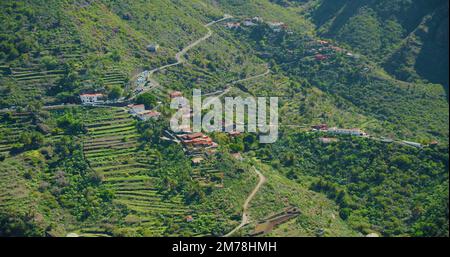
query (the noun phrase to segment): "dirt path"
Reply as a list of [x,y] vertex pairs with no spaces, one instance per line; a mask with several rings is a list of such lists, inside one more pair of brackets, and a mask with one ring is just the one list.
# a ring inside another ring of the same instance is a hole
[[[146,80],[151,82],[151,84],[156,85],[154,86],[159,87],[159,83],[155,80],[151,78],[154,73],[165,70],[168,68],[182,64],[186,62],[186,59],[184,59],[184,55],[190,50],[195,47],[209,38],[213,35],[213,32],[209,27],[215,24],[223,21],[227,19],[234,18],[230,15],[225,14],[224,17],[218,20],[209,23],[203,26],[208,30],[206,31],[208,31],[206,35],[185,47],[175,55],[175,60],[176,58],[177,62],[170,64],[164,65],[155,69],[148,71],[147,79]],[[154,87],[146,87],[133,97],[132,99],[136,97],[137,95],[142,94],[153,88]]]
[[230,232],[227,234],[223,236],[225,237],[229,237],[231,236],[237,231],[249,223],[249,216],[247,211],[248,209],[249,204],[261,187],[266,181],[266,177],[259,171],[253,165],[253,168],[259,177],[259,181],[258,183],[249,195],[243,205],[243,210],[242,219],[241,223]]
[[239,83],[255,79],[261,77],[268,75],[271,71],[270,69],[267,69],[264,73],[257,75],[249,77],[239,80],[233,82],[230,84],[234,85],[238,83]]

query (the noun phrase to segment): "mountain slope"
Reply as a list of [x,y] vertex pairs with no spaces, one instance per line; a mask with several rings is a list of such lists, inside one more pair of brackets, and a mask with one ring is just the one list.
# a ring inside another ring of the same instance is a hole
[[400,79],[410,81],[420,78],[426,79],[434,83],[439,83],[448,86],[448,11],[448,1],[442,0],[426,1],[422,0],[408,1],[399,0],[393,1],[376,1],[370,0],[356,1],[352,0],[342,1],[324,1],[320,0],[311,15],[312,19],[318,27],[319,35],[337,40],[350,46],[354,49],[375,59],[390,72]]

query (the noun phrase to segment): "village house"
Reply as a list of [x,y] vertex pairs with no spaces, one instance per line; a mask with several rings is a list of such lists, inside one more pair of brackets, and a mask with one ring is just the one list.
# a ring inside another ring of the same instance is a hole
[[138,114],[146,111],[145,109],[145,105],[141,104],[137,105],[131,104],[127,106],[129,109],[129,113],[133,115],[137,115]]
[[192,164],[196,165],[201,164],[204,160],[204,158],[202,157],[196,157],[191,160],[192,162]]
[[241,154],[242,153],[234,153],[233,152],[232,157],[236,159],[236,160],[243,161],[244,159]]
[[137,113],[137,117],[141,120],[146,121],[151,119],[156,120],[162,115],[159,112],[155,111],[145,111]]
[[267,23],[271,29],[275,32],[281,32],[282,30],[287,28],[287,25],[285,23],[281,22],[269,22]]
[[344,129],[336,128],[332,128],[327,131],[332,134],[345,135],[359,136],[363,137],[368,135],[363,131],[359,129]]
[[257,23],[261,23],[264,22],[263,18],[257,16],[253,18],[252,17],[252,21]]
[[322,137],[324,138],[319,138],[319,141],[324,144],[328,144],[338,142],[338,139],[334,138],[330,138]]
[[254,23],[251,19],[246,19],[243,23],[244,26],[249,27],[255,26],[258,24]]
[[327,59],[328,57],[328,56],[321,54],[316,54],[315,56],[315,60],[318,61],[322,61]]
[[206,137],[203,133],[199,132],[195,133],[189,134],[180,135],[179,137],[183,140],[192,140],[197,138]]
[[194,219],[193,218],[191,215],[189,215],[185,217],[186,222],[193,222]]
[[169,95],[171,99],[179,97],[182,97],[183,96],[182,92],[178,91],[174,91],[169,94]]
[[83,105],[94,105],[99,103],[103,103],[105,101],[101,100],[104,96],[103,94],[95,93],[93,94],[81,94],[80,97],[81,101]]
[[402,141],[403,143],[409,146],[415,147],[417,148],[421,148],[424,146],[421,144],[416,142],[406,141]]
[[158,51],[160,46],[157,44],[151,44],[147,45],[147,51],[152,52],[156,52]]
[[242,134],[241,132],[237,131],[232,131],[228,133],[231,137],[236,137]]
[[183,145],[187,146],[196,147],[210,147],[214,148],[218,146],[209,136],[207,136],[200,132],[197,133],[187,134],[186,134],[178,136],[183,144]]
[[322,40],[317,40],[317,42],[318,44],[326,46],[330,44],[328,41]]
[[229,22],[225,24],[226,27],[230,29],[236,29],[241,27],[241,24],[238,22]]

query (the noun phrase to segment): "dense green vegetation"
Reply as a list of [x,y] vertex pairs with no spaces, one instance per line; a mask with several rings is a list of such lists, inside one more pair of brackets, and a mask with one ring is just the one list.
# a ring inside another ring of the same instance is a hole
[[364,233],[369,233],[374,230],[388,236],[412,235],[417,236],[448,236],[448,149],[444,147],[437,147],[422,149],[394,144],[389,144],[369,139],[354,139],[347,137],[339,138],[340,142],[329,144],[320,143],[318,134],[295,133],[285,137],[276,144],[258,151],[258,156],[268,162],[275,168],[283,171],[286,177],[308,185],[312,190],[324,193],[338,204],[340,208],[340,216],[354,228]]
[[[448,105],[445,92],[441,85],[425,84],[421,82],[413,83],[406,83],[392,78],[367,59],[345,50],[328,44],[323,45],[309,36],[299,35],[290,35],[286,33],[275,33],[267,26],[260,26],[242,31],[238,34],[247,42],[253,41],[255,47],[260,53],[263,58],[267,58],[272,64],[272,69],[280,72],[284,71],[290,77],[297,78],[282,95],[291,98],[298,98],[304,102],[300,107],[300,115],[307,115],[308,88],[317,87],[330,94],[335,98],[332,103],[338,108],[344,106],[346,110],[356,106],[356,112],[373,119],[378,123],[373,127],[368,127],[369,132],[420,141],[446,140],[448,136]],[[267,87],[266,95],[279,95],[280,87]],[[261,87],[252,87],[255,93],[261,94]],[[325,60],[317,60],[317,55],[326,56]]]
[[449,28],[448,21],[448,1],[440,0],[429,1],[423,0],[405,1],[401,0],[371,1],[322,1],[318,0],[311,16],[314,22],[319,28],[319,33],[326,37],[335,39],[350,46],[357,51],[373,58],[395,76],[402,80],[412,81],[423,78],[435,83],[444,84],[448,89],[448,32]]
[[[1,234],[7,236],[65,236],[64,232],[72,226],[79,224],[85,224],[94,223],[102,219],[116,215],[116,209],[111,203],[113,194],[109,188],[102,184],[97,174],[89,169],[87,164],[83,157],[83,151],[80,144],[72,137],[64,136],[59,138],[53,137],[38,147],[32,142],[33,149],[25,152],[3,161],[1,166],[2,182],[1,212],[2,221]],[[28,141],[24,141],[24,145],[30,145]]]
[[[223,236],[241,222],[243,203],[258,181],[255,168],[268,179],[249,205],[250,224],[239,231],[237,235],[250,235],[259,222],[292,206],[301,209],[298,217],[276,227],[267,235],[278,236],[362,236],[374,232],[386,236],[448,236],[448,146],[449,112],[446,92],[441,84],[448,84],[448,2],[440,0],[351,1],[301,0],[206,0],[180,1],[176,0],[126,1],[21,0],[0,2],[0,196],[0,236],[65,236],[69,233],[88,236]],[[172,112],[168,107],[170,91],[179,90],[189,99],[193,88],[201,88],[204,93],[219,93],[228,88],[226,96],[280,96],[280,140],[272,145],[259,144],[258,135],[245,133],[236,137],[221,132],[208,135],[220,146],[215,152],[191,153],[168,137],[169,119]],[[151,74],[149,91],[135,96],[138,73],[176,62],[174,54],[207,33],[206,24],[225,15],[233,14],[231,21],[241,22],[241,28],[229,29],[222,22],[211,26],[212,36],[185,54],[186,62]],[[359,127],[374,137],[338,137],[338,142],[323,143],[319,138],[327,135],[309,132],[311,125],[322,124],[345,128]],[[163,114],[159,120],[139,121],[122,106],[140,103]],[[108,100],[124,101],[110,106],[80,107],[79,93],[103,93]],[[423,143],[425,148],[414,148],[400,143],[402,139]],[[278,31],[268,23],[279,21],[288,25]],[[254,25],[245,26],[243,20],[259,16]],[[160,45],[157,51],[148,50],[150,44]],[[386,144],[382,139],[391,138],[396,142]],[[204,159],[194,164],[194,157]]]

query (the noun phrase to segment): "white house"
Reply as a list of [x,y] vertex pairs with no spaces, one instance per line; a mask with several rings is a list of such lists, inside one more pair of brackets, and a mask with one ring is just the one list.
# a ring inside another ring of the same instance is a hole
[[407,141],[403,141],[404,144],[414,147],[418,148],[422,148],[423,146],[422,144],[415,142]]
[[267,23],[271,29],[275,32],[280,32],[286,27],[285,23],[281,22],[269,22]]
[[332,128],[328,130],[329,133],[343,135],[361,136],[367,136],[367,134],[363,131],[359,129],[346,129]]
[[100,100],[105,96],[102,94],[96,93],[94,94],[81,94],[80,97],[81,101],[83,105],[93,105],[98,103],[102,103],[103,101],[104,100]]
[[243,23],[243,25],[247,27],[255,26],[258,25],[251,20],[245,20]]
[[264,22],[263,18],[256,16],[258,17],[254,17],[252,20],[255,22],[260,23]]

